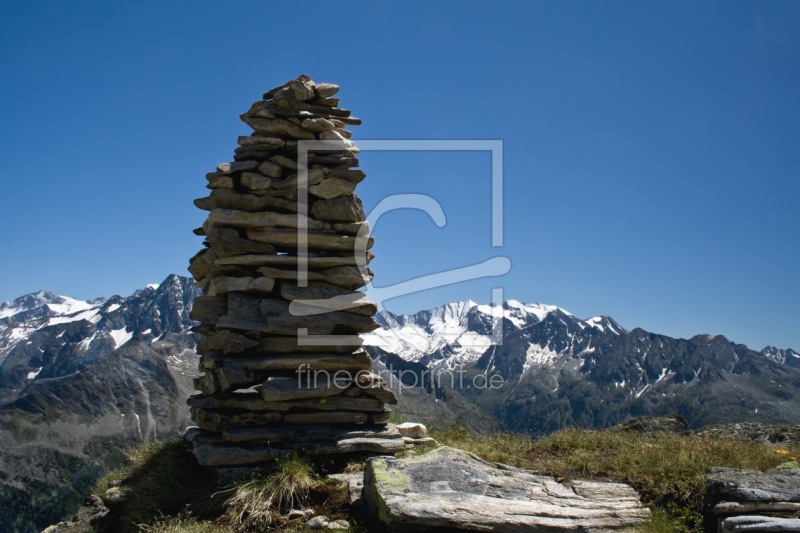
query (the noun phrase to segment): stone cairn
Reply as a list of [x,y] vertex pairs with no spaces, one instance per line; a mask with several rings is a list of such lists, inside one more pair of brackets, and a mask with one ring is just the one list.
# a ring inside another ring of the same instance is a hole
[[[268,92],[240,117],[255,132],[239,138],[233,162],[220,164],[207,178],[211,196],[194,201],[196,206],[211,213],[196,234],[205,237],[204,248],[190,260],[190,270],[203,294],[195,299],[191,317],[202,324],[192,329],[203,337],[198,344],[201,376],[193,383],[199,393],[187,399],[195,425],[186,433],[201,464],[209,466],[244,466],[264,462],[283,450],[297,449],[310,454],[357,452],[395,453],[406,447],[399,428],[387,423],[390,413],[384,403],[396,403],[396,397],[380,377],[371,373],[371,358],[361,347],[360,334],[380,327],[373,317],[378,307],[360,291],[372,278],[371,270],[357,266],[357,253],[365,266],[372,258],[372,243],[361,201],[353,192],[366,175],[358,167],[357,150],[345,128],[362,122],[338,106],[338,85],[316,83],[303,75]],[[336,141],[335,148],[308,153],[306,168],[298,167],[298,144],[302,140]],[[298,328],[307,328],[306,335],[333,336],[324,346],[300,341]],[[298,226],[307,228],[307,254],[299,252]],[[297,269],[307,256],[307,275],[304,281]],[[308,170],[304,192],[298,186],[303,184],[303,170]]]

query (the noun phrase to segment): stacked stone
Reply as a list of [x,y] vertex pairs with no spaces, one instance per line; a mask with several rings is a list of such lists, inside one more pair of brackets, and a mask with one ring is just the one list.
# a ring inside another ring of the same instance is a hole
[[[358,253],[363,267],[373,258],[369,230],[360,199],[353,192],[366,175],[358,167],[357,150],[346,127],[362,123],[338,106],[337,85],[315,83],[305,74],[267,93],[239,118],[255,130],[250,136],[239,137],[233,162],[220,164],[207,178],[211,195],[194,203],[211,214],[196,234],[205,236],[204,248],[190,260],[190,270],[203,294],[195,299],[191,317],[202,324],[193,329],[202,336],[198,346],[202,376],[194,381],[199,393],[188,399],[195,427],[186,432],[202,465],[218,466],[247,465],[267,460],[281,450],[296,448],[311,454],[362,451],[391,453],[404,449],[403,437],[396,427],[386,424],[390,415],[384,403],[396,403],[396,398],[380,377],[371,373],[371,357],[361,349],[361,334],[380,327],[373,317],[378,307],[357,289],[364,287],[374,275],[367,267],[360,269],[356,261]],[[305,191],[300,189],[304,168],[298,166],[298,141],[335,140],[334,149],[308,153]],[[323,344],[301,342],[297,334],[302,327],[307,335],[330,336]],[[298,226],[307,229],[307,253],[303,257],[298,248]],[[305,260],[308,268],[305,281],[297,269]]]

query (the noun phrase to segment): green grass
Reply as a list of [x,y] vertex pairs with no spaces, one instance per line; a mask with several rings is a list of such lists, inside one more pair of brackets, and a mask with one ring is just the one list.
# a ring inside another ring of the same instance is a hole
[[644,501],[651,504],[652,509],[665,511],[667,518],[675,523],[678,531],[700,531],[702,527],[702,509],[708,469],[715,466],[765,471],[786,461],[788,456],[800,456],[800,448],[784,448],[778,445],[760,443],[663,434],[650,436],[613,430],[593,431],[574,429],[564,429],[537,441],[525,456],[531,468],[566,479],[576,478],[605,479],[626,482],[638,490]]
[[[717,466],[765,471],[800,456],[800,447],[666,434],[650,435],[612,430],[564,429],[538,440],[511,433],[478,435],[463,427],[452,426],[445,428],[429,428],[430,434],[442,444],[471,452],[485,460],[533,470],[565,479],[589,479],[625,482],[634,487],[651,510],[651,518],[636,530],[641,533],[698,532],[703,531],[702,508],[708,468]],[[290,508],[312,508],[332,520],[343,518],[353,521],[347,501],[347,489],[328,480],[320,480],[311,460],[296,453],[277,455],[273,463],[252,477],[228,487],[217,488],[209,470],[199,467],[189,447],[179,440],[143,444],[127,454],[127,465],[103,478],[95,492],[102,497],[112,480],[121,479],[126,498],[122,511],[124,517],[121,532],[144,531],[155,533],[207,533],[275,530],[287,533],[304,533],[309,531],[302,521],[288,522],[283,517]],[[198,503],[204,514],[193,517],[174,518],[187,503]],[[347,471],[363,470],[363,461],[355,460],[339,466]],[[368,531],[354,524],[351,533]],[[420,454],[429,450],[419,446],[413,453]]]

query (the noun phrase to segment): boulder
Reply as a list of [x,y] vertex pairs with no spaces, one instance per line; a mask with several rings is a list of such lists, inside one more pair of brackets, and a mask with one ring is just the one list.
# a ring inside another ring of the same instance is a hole
[[715,505],[720,502],[800,502],[800,470],[792,469],[780,469],[779,473],[765,473],[757,471],[715,467],[710,470],[707,480],[706,500],[711,504]]
[[418,439],[427,438],[429,435],[427,429],[423,424],[410,422],[405,422],[407,423],[398,424],[397,427],[401,435],[405,437],[409,437],[414,439]]
[[530,474],[524,471],[500,469],[466,452],[447,447],[442,447],[422,455],[401,459],[380,457],[368,460],[365,471],[364,490],[371,517],[391,530],[455,529],[459,530],[505,532],[610,531],[635,527],[649,517],[649,510],[640,503],[636,492],[625,484],[576,481],[566,486],[549,477]]

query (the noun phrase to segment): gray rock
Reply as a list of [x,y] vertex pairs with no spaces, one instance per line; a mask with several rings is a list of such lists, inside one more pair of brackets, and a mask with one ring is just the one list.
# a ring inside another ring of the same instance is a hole
[[325,83],[315,84],[314,93],[317,98],[327,98],[336,94],[339,90],[339,86],[334,84]]
[[338,520],[337,521],[329,522],[326,528],[330,530],[348,530],[350,526],[347,520]]
[[324,199],[330,199],[343,196],[351,195],[354,191],[356,187],[356,184],[349,181],[336,178],[326,178],[319,183],[309,187],[309,193]]
[[227,311],[227,304],[223,299],[216,296],[197,296],[195,298],[190,316],[191,319],[206,324],[216,324],[220,317],[224,315]]
[[793,515],[800,512],[800,502],[777,502],[773,503],[747,502],[724,502],[717,504],[714,508],[714,514],[719,515],[730,515],[761,514],[773,516],[780,515]]
[[358,335],[339,335],[334,345],[332,341],[326,341],[326,345],[299,345],[297,337],[286,337],[272,336],[265,339],[261,339],[259,345],[259,350],[265,353],[278,354],[283,354],[297,352],[325,352],[350,353],[363,346],[363,339]]
[[781,473],[768,474],[757,471],[715,467],[710,470],[707,480],[706,499],[713,505],[723,501],[744,502],[800,502],[800,470],[788,469],[781,469]]
[[338,223],[332,224],[332,228],[338,233],[340,233],[357,236],[357,235],[366,236],[370,233],[369,223],[365,221],[364,222],[348,223]]
[[352,504],[362,499],[364,472],[360,470],[360,472],[333,474],[329,475],[328,478],[334,480],[347,486],[349,491],[349,503]]
[[721,439],[773,443],[800,444],[800,426],[794,425],[768,425],[755,422],[736,423],[707,426],[697,431],[697,435],[714,439]]
[[[221,213],[215,216],[215,211],[211,211],[210,220],[215,220],[219,224],[236,225],[247,228],[247,236],[249,240],[268,243],[279,247],[296,249],[298,245],[298,232],[294,230],[277,229],[279,222],[282,227],[288,227],[292,224],[297,225],[300,215],[289,216],[270,213],[256,213],[249,216],[228,215],[227,213]],[[370,249],[374,242],[373,238],[364,238],[313,231],[307,231],[307,242],[308,250],[354,251],[357,244],[362,249]],[[307,218],[309,230],[322,229],[322,222]]]
[[427,438],[429,436],[427,428],[423,424],[410,422],[399,424],[397,426],[398,430],[402,436],[417,439]]
[[276,178],[280,176],[283,171],[283,167],[276,163],[268,161],[260,163],[257,169],[260,173],[264,175],[272,178]]
[[[321,308],[332,310],[340,310],[373,317],[377,312],[377,305],[368,298],[366,294],[359,292],[353,292],[338,286],[323,282],[310,281],[307,287],[300,287],[293,283],[285,282],[281,283],[280,293],[283,298],[290,301],[300,300],[307,301],[314,300],[309,305],[316,309]],[[304,307],[293,303],[290,307],[291,312],[302,313]]]
[[260,173],[248,172],[244,172],[240,177],[240,184],[244,187],[253,190],[258,190],[260,191],[270,189],[274,180]]
[[275,280],[267,277],[239,277],[219,276],[211,280],[211,290],[210,295],[216,294],[218,295],[236,291],[258,293],[262,293],[267,294],[271,292],[275,284]]
[[313,398],[324,398],[341,394],[350,383],[345,381],[341,387],[324,379],[319,380],[317,383],[309,383],[304,380],[301,384],[297,379],[288,379],[286,380],[272,380],[264,382],[258,391],[264,400],[269,402],[276,401],[282,401]]
[[319,200],[313,203],[310,212],[313,217],[317,220],[322,221],[356,223],[364,221],[366,218],[360,198],[351,195],[348,195],[326,200]]
[[338,169],[333,169],[326,177],[341,179],[355,183],[360,183],[366,176],[364,172],[360,170]]
[[243,194],[227,189],[217,189],[211,192],[208,206],[212,209],[217,208],[237,210],[252,212],[267,209],[292,212],[298,212],[297,202],[271,196],[261,196],[254,194]]
[[[275,189],[282,190],[286,190],[290,189],[297,190],[300,178],[300,173],[296,173],[274,184]],[[312,168],[306,173],[307,185],[314,185],[322,182],[325,176],[323,170],[316,168]]]
[[[296,139],[309,140],[316,140],[313,133],[289,121],[278,118],[273,119],[256,117],[247,115],[242,115],[242,120],[256,131],[262,136],[284,136]],[[259,164],[257,163],[249,168],[254,168]]]
[[266,243],[259,243],[240,238],[238,231],[232,228],[214,228],[208,232],[207,238],[211,244],[211,249],[215,251],[217,257],[222,258],[249,253],[264,254],[275,254],[275,247]]
[[[230,265],[263,266],[297,268],[298,262],[298,256],[266,254],[268,255],[253,255],[222,258],[216,260],[216,265]],[[312,269],[324,269],[338,267],[348,267],[351,265],[356,265],[355,257],[309,257],[307,260],[308,267]],[[372,259],[371,254],[367,254],[367,263]]]
[[446,447],[441,447],[426,454],[406,459],[375,458],[368,461],[365,469],[364,490],[371,516],[391,530],[423,530],[445,528],[472,531],[516,532],[595,531],[623,530],[641,524],[649,515],[649,510],[641,504],[635,490],[623,484],[575,481],[569,486],[558,483],[551,478],[518,471],[501,470],[466,452]]
[[216,266],[215,262],[218,258],[217,254],[211,249],[203,249],[190,259],[190,265],[188,269],[197,282],[204,278],[209,271]]
[[318,133],[332,131],[336,129],[333,123],[323,118],[309,118],[302,121],[301,126],[302,127],[310,131]]
[[760,516],[739,516],[727,518],[721,521],[719,530],[721,533],[738,532],[750,532],[754,533],[765,532],[800,532],[800,519],[781,518]]
[[[236,210],[216,208],[210,212],[206,229],[210,231],[217,227],[238,227],[252,229],[277,227],[284,228],[298,228],[301,220],[305,221],[306,227],[312,230],[319,230],[323,228],[321,222],[299,214],[288,214],[269,212],[258,212],[254,213]],[[289,231],[295,235],[296,240],[297,231]]]
[[213,335],[207,336],[200,340],[197,346],[197,353],[202,354],[212,352],[220,352],[224,355],[239,353],[258,345],[258,341],[250,339],[242,335],[239,335],[227,330],[223,330]]
[[358,426],[332,426],[325,424],[318,425],[296,425],[291,427],[281,426],[231,429],[223,432],[224,439],[231,443],[247,443],[251,445],[271,443],[282,445],[287,442],[304,443],[358,439],[375,439],[382,440],[393,439],[403,441],[396,428],[390,424],[386,426],[372,425],[367,424]]
[[298,165],[296,161],[281,155],[276,155],[271,158],[270,161],[279,165],[285,168],[296,170],[298,169]]
[[308,521],[308,527],[312,529],[322,529],[327,526],[329,522],[325,517],[321,516],[317,516]]
[[243,146],[260,145],[281,148],[285,146],[286,142],[281,139],[273,137],[245,136],[240,136],[237,140],[238,144]]
[[281,414],[277,412],[261,412],[241,411],[237,412],[229,411],[216,411],[200,408],[191,408],[191,412],[192,420],[201,428],[209,431],[220,432],[229,429],[239,428],[253,426],[262,426],[271,424],[281,419]]
[[[271,338],[260,340],[256,352],[263,355],[251,355],[240,358],[210,356],[201,359],[201,369],[205,371],[213,370],[227,366],[237,366],[248,369],[254,372],[294,372],[301,368],[307,371],[334,372],[338,370],[343,370],[354,373],[368,371],[371,367],[371,360],[367,352],[358,352],[350,354],[334,353],[326,353],[275,355],[274,351],[267,348],[274,345]],[[332,351],[331,346],[323,346],[322,348],[328,351]],[[370,396],[379,397],[372,394],[366,394]]]
[[233,189],[235,186],[235,184],[232,177],[228,176],[222,176],[210,182],[206,187],[213,190],[216,189]]

